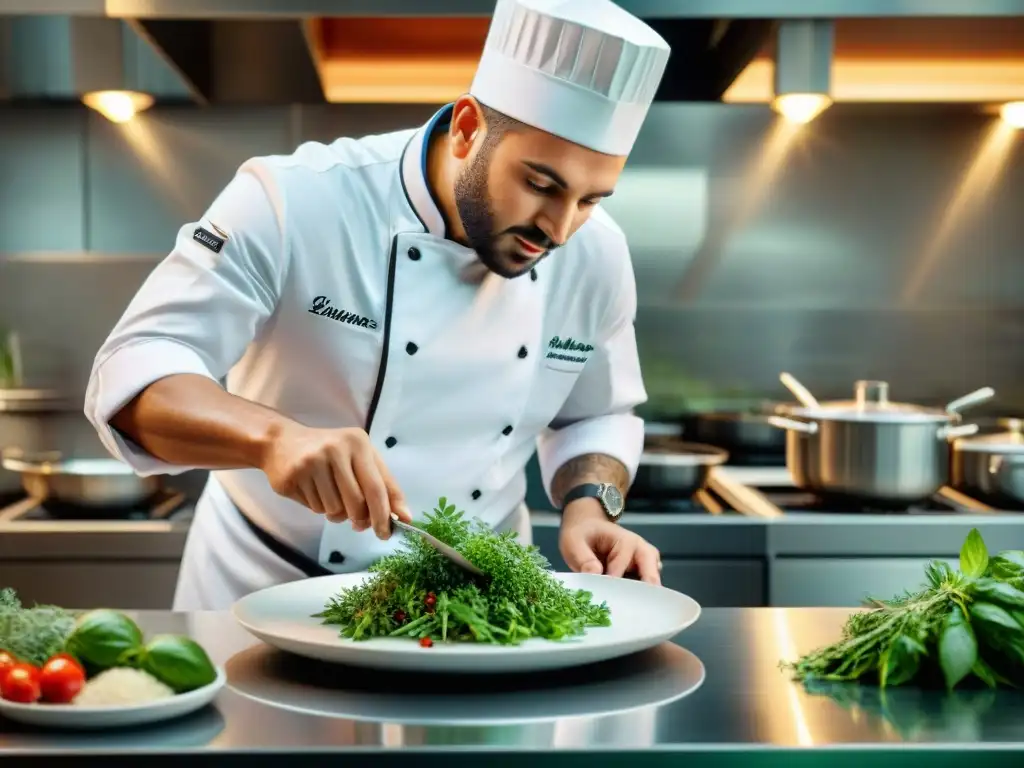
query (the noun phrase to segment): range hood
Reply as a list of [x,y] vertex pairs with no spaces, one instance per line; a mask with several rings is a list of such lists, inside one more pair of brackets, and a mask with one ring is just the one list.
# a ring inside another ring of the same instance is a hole
[[[160,101],[186,100],[199,104],[381,103],[442,103],[465,91],[471,82],[495,0],[78,0],[4,0],[0,42],[0,99],[79,98],[84,86],[79,75],[110,51],[107,45],[79,43],[89,22],[119,26],[122,42],[122,80],[139,80]],[[905,101],[917,94],[930,101],[998,101],[1024,98],[1024,0],[762,0],[619,0],[620,4],[653,25],[674,47],[657,101],[770,102],[775,82],[775,59],[781,57],[779,25],[807,21],[833,25],[835,46],[832,64],[835,99]],[[953,81],[973,83],[950,97],[933,76],[949,64]],[[30,41],[34,24],[73,32],[49,32],[51,43],[43,47]],[[899,89],[886,89],[885,72],[902,61]],[[999,60],[992,59],[993,40],[998,40]]]

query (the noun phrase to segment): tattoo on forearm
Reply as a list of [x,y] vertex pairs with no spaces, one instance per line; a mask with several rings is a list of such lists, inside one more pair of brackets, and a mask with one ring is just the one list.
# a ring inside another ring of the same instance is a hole
[[619,461],[609,456],[601,454],[586,454],[570,460],[560,467],[552,481],[552,495],[557,506],[561,509],[563,497],[573,488],[583,483],[607,483],[615,485],[624,498],[628,489],[629,475],[627,468]]

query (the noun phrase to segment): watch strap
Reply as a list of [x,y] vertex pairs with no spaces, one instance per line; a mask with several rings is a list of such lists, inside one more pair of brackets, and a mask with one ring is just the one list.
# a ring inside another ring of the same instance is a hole
[[584,483],[573,488],[566,493],[563,499],[562,508],[564,509],[571,502],[581,498],[590,497],[601,500],[601,485],[596,483]]

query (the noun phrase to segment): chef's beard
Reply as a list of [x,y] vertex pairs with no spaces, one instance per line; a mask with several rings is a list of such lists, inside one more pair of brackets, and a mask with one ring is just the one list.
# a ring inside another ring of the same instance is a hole
[[[476,253],[481,263],[490,271],[504,278],[512,279],[528,273],[539,261],[546,257],[555,244],[536,226],[514,226],[499,232],[495,232],[494,215],[487,189],[487,172],[489,164],[490,148],[485,146],[474,160],[459,176],[455,184],[455,201],[468,244]],[[544,253],[534,259],[524,260],[520,255],[516,246],[514,234],[539,247],[545,249]]]

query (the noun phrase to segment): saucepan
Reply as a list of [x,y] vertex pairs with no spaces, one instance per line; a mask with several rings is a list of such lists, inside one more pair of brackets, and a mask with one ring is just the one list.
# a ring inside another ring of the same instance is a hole
[[782,454],[785,450],[785,434],[769,422],[768,417],[774,415],[784,416],[797,404],[774,401],[763,401],[744,409],[715,410],[697,414],[693,420],[694,437],[697,441],[725,449],[731,453],[762,455]]
[[978,433],[977,424],[960,424],[960,410],[992,398],[996,392],[990,387],[981,388],[938,409],[889,401],[888,382],[863,380],[855,382],[855,400],[819,403],[807,389],[787,372],[779,377],[802,405],[789,411],[788,417],[772,416],[768,420],[778,428],[786,430],[786,464],[796,486],[822,496],[852,497],[867,504],[887,506],[913,504],[931,496],[950,481],[949,441]]
[[31,497],[55,501],[73,506],[105,509],[131,506],[151,498],[162,489],[162,479],[158,476],[140,477],[125,463],[112,458],[88,458],[66,459],[59,452],[29,453],[19,449],[6,449],[0,453],[3,468],[20,474],[23,488]]
[[726,461],[729,455],[726,451],[713,446],[685,441],[674,435],[650,435],[645,438],[644,449],[630,493],[630,497],[651,500],[676,500],[688,498],[706,486],[710,470]]
[[1024,506],[1024,422],[1018,419],[1008,419],[1003,422],[1006,429],[1002,432],[962,438],[953,441],[952,460],[952,486],[970,495],[979,495],[993,501],[1005,499],[1018,508]]

